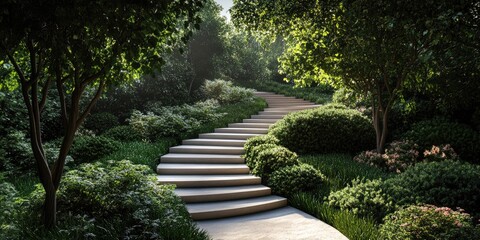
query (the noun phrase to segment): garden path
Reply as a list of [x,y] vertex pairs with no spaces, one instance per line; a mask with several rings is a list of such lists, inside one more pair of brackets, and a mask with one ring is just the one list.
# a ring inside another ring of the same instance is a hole
[[226,128],[217,128],[214,133],[201,133],[197,139],[184,140],[182,145],[170,148],[170,153],[161,157],[161,162],[157,168],[159,182],[177,185],[176,193],[187,203],[187,208],[192,218],[198,221],[200,227],[206,229],[214,239],[347,239],[332,227],[311,216],[296,209],[287,206],[287,199],[271,194],[271,189],[261,184],[261,178],[249,174],[250,169],[246,166],[244,160],[241,156],[244,152],[243,146],[248,138],[255,136],[266,134],[270,126],[290,112],[317,107],[314,103],[303,100],[265,92],[256,92],[255,95],[263,98],[268,102],[268,107],[256,115],[252,115],[250,119],[244,119],[242,123],[232,123]]

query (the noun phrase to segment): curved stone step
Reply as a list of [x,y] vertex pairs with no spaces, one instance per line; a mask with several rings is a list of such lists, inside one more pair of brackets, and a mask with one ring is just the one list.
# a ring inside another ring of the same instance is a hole
[[248,133],[257,134],[264,134],[268,133],[268,128],[234,128],[230,127],[228,128],[219,128],[215,129],[215,132],[218,133],[245,133],[250,134]]
[[272,107],[264,109],[265,112],[270,111],[280,111],[278,110],[284,111],[282,110],[296,111],[308,109],[315,108],[320,106],[322,105],[305,105],[301,106],[295,106],[277,107]]
[[239,155],[235,155],[213,154],[188,154],[171,153],[161,156],[161,163],[194,163],[217,164],[238,164],[245,163],[245,160]]
[[189,203],[198,202],[205,202],[220,201],[233,200],[266,196],[271,194],[271,189],[263,185],[248,185],[246,186],[218,187],[210,188],[183,188],[175,189],[175,193],[182,198],[185,202]]
[[257,114],[260,115],[284,115],[282,116],[289,114],[287,113],[291,113],[293,111],[289,111],[285,110],[286,111],[262,111]]
[[277,196],[271,195],[269,196],[239,200],[225,201],[220,202],[198,203],[193,203],[187,204],[187,208],[193,220],[201,220],[210,219],[221,218],[244,215],[259,212],[270,210],[282,207],[287,205],[287,199]]
[[214,146],[194,145],[182,145],[178,146],[170,147],[169,152],[172,153],[184,153],[205,154],[227,154],[225,155],[232,154],[242,154],[246,151],[244,151],[243,147],[221,146]]
[[158,182],[161,184],[174,184],[180,188],[187,187],[185,188],[194,187],[213,187],[230,186],[253,185],[257,185],[261,183],[261,179],[255,176],[244,174],[240,175],[161,175],[157,176]]
[[274,123],[231,123],[233,124],[229,124],[228,127],[237,128],[266,128],[268,129]]
[[193,139],[183,140],[182,143],[186,145],[199,145],[218,146],[232,146],[243,147],[246,141],[247,140],[238,140],[218,139],[204,139],[196,138],[198,139]]
[[250,170],[245,164],[200,164],[194,163],[196,164],[178,163],[160,163],[157,167],[157,173],[166,175],[169,174],[175,175],[196,174],[213,174],[211,175],[220,174],[248,174]]
[[199,138],[216,139],[236,139],[245,140],[251,137],[262,135],[263,134],[253,134],[235,133],[205,133],[203,134],[199,134]]
[[283,118],[285,116],[283,115],[252,115],[251,118],[254,119],[274,119],[278,120]]
[[244,118],[243,123],[270,123],[272,124],[276,122],[277,121],[279,120],[276,119],[245,119]]

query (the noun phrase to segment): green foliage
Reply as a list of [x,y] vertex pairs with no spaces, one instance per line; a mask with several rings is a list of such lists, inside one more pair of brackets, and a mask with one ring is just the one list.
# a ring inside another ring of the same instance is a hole
[[478,152],[480,152],[480,134],[466,125],[458,123],[451,122],[445,119],[439,118],[422,121],[417,123],[412,126],[411,130],[403,134],[403,138],[411,140],[418,143],[421,149],[430,149],[432,145],[450,144],[460,156],[460,159],[474,163],[479,162]]
[[480,166],[450,160],[446,160],[441,162],[419,163],[395,177],[385,181],[386,187],[395,200],[400,205],[404,205],[420,203],[433,204],[439,206],[445,206],[453,208],[460,207],[473,215],[478,215],[480,212],[480,206],[478,202],[480,198]]
[[256,146],[254,146],[247,151],[245,151],[245,155],[243,156],[245,160],[246,164],[250,169],[254,169],[256,167],[258,160],[258,155],[262,152],[268,149],[279,147],[279,144],[269,143],[268,142],[264,144],[260,144]]
[[106,112],[101,112],[103,113],[97,113],[93,114],[86,119],[84,126],[87,129],[92,131],[96,134],[101,134],[110,129],[119,125],[119,123],[118,118],[114,115],[110,113]]
[[424,158],[424,160],[430,162],[447,160],[459,160],[458,156],[452,147],[448,144],[446,145],[434,146],[429,150],[425,150],[423,154]]
[[154,105],[150,107],[151,112],[144,114],[138,111],[134,111],[130,119],[130,124],[134,130],[141,134],[142,138],[147,139],[151,141],[155,141],[161,138],[169,137],[176,138],[182,138],[182,136],[194,133],[200,129],[202,125],[208,122],[214,122],[224,115],[224,114],[217,112],[219,105],[216,100],[207,100],[203,102],[198,102],[193,105],[189,105],[185,104],[180,106],[164,107],[158,107]]
[[0,228],[0,239],[17,239],[19,234],[21,230],[18,225],[17,210],[19,206],[17,202],[18,193],[14,186],[8,182],[4,182],[3,176],[0,174]]
[[254,165],[249,164],[253,161],[251,161],[257,153],[255,152],[257,151],[253,151],[255,147],[263,145],[277,145],[279,144],[279,140],[273,136],[269,135],[261,135],[259,136],[253,137],[248,139],[244,145],[244,146],[245,151],[244,158],[249,166],[250,167],[254,167]]
[[361,96],[361,95],[349,89],[343,87],[338,89],[337,89],[333,95],[332,100],[335,103],[342,104],[351,108],[355,108],[364,107],[369,105],[366,98]]
[[244,101],[252,101],[253,97],[253,90],[240,87],[236,86],[233,86],[233,83],[225,80],[218,79],[213,81],[205,81],[205,86],[204,84],[203,90],[204,94],[209,98],[217,100],[223,104],[229,104],[236,103]]
[[112,153],[119,149],[119,142],[102,136],[96,136],[98,137],[90,136],[81,136],[76,138],[71,148],[70,152],[76,164],[90,162],[97,160],[102,157]]
[[389,174],[375,167],[370,166],[353,161],[351,156],[346,154],[323,154],[321,155],[301,156],[300,161],[311,165],[320,170],[326,177],[331,189],[326,189],[329,190],[336,191],[344,188],[356,178],[363,178],[369,180],[389,178]]
[[14,174],[31,170],[35,165],[35,161],[31,147],[24,133],[19,131],[14,131],[3,137],[0,140],[0,151],[4,153],[0,155],[0,170],[7,172],[10,174]]
[[360,179],[354,179],[350,185],[343,189],[335,192],[331,192],[328,198],[328,203],[330,206],[338,208],[342,210],[348,210],[361,216],[369,216],[374,218],[378,222],[380,222],[386,214],[393,212],[394,208],[394,202],[392,197],[387,194],[383,187],[383,181],[378,179],[374,180],[361,181]]
[[406,140],[408,141],[395,141],[389,144],[386,149],[384,154],[380,154],[374,151],[365,151],[354,157],[355,161],[367,164],[381,168],[391,172],[399,173],[403,171],[407,168],[419,162],[419,155],[418,146],[416,143]]
[[118,126],[111,128],[103,133],[102,136],[115,140],[123,142],[141,141],[142,140],[142,136],[130,126],[128,125],[126,126]]
[[349,239],[354,240],[380,240],[381,238],[379,234],[378,228],[374,220],[370,218],[363,218],[349,211],[339,210],[329,205],[310,193],[300,193],[293,196],[289,201],[292,206],[312,215],[337,229]]
[[262,181],[268,182],[270,175],[275,171],[280,169],[284,167],[296,165],[298,164],[298,156],[293,152],[284,147],[280,146],[270,146],[266,144],[265,145],[261,145],[255,148],[263,148],[260,150],[253,150],[257,151],[253,157],[252,162],[253,168],[251,168],[252,174],[262,177]]
[[303,99],[320,104],[328,103],[332,101],[332,97],[333,89],[331,86],[324,84],[317,84],[313,86],[307,87],[296,87],[290,84],[280,83],[272,81],[257,81],[250,85],[256,89],[261,91],[274,92],[276,93]]
[[318,170],[308,164],[300,163],[302,164],[290,166],[277,170],[272,173],[268,182],[268,186],[271,187],[273,192],[280,195],[285,196],[292,196],[298,192],[302,192],[311,191],[318,188],[325,178],[325,176]]
[[[98,238],[159,239],[207,239],[206,233],[198,229],[191,221],[184,205],[179,197],[174,194],[172,185],[158,185],[155,176],[149,168],[145,166],[132,164],[128,161],[113,161],[105,163],[84,164],[77,169],[67,172],[58,193],[59,225],[60,230],[57,234],[56,239],[64,239],[68,236],[77,236],[81,238],[94,237]],[[37,214],[41,204],[41,198],[44,193],[41,189],[37,189],[32,195],[31,211]],[[28,225],[23,237],[32,237],[39,231],[37,225]],[[73,224],[76,220],[78,225]]]
[[281,144],[294,151],[300,153],[355,153],[364,149],[372,148],[375,143],[375,137],[373,129],[368,119],[355,110],[341,109],[332,108],[328,105],[314,109],[296,112],[288,115],[270,127],[270,133],[279,139]]
[[397,240],[410,239],[439,240],[450,240],[457,239],[474,240],[480,237],[479,232],[475,230],[470,216],[462,211],[455,211],[446,207],[438,207],[431,205],[421,205],[419,206],[412,206],[399,210],[392,214],[386,217],[385,222],[381,227],[380,231],[384,239],[393,239]]

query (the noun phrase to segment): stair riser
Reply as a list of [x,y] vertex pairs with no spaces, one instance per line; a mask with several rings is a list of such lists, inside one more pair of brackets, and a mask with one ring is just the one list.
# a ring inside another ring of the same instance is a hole
[[276,122],[277,121],[279,120],[276,119],[244,119],[243,122],[246,123],[270,123],[272,124]]
[[267,128],[267,129],[273,124],[267,123],[232,123],[234,124],[230,124],[227,126],[234,128]]
[[239,135],[217,135],[211,134],[207,135],[205,134],[201,134],[200,133],[199,138],[210,139],[233,139],[246,140],[246,139],[260,135],[263,135],[261,134],[257,134]]
[[248,174],[250,169],[246,168],[222,169],[216,169],[218,168],[212,169],[167,169],[157,168],[157,173],[163,175],[186,175],[190,174],[197,175],[214,175],[235,174]]
[[192,181],[159,181],[159,183],[164,184],[174,184],[178,187],[176,188],[181,188],[186,187],[184,188],[193,187],[220,187],[233,186],[252,185],[256,185],[261,183],[261,179],[259,178],[254,178],[252,179],[241,179],[229,180],[207,181],[198,181],[200,180]]
[[274,111],[282,111],[286,110],[291,111],[296,111],[310,109],[318,107],[318,106],[313,105],[311,106],[302,106],[278,107],[273,107],[264,109],[265,112]]
[[162,157],[161,162],[164,163],[187,163],[208,164],[238,164],[245,163],[245,159],[238,157],[240,158],[231,159],[227,158],[223,159],[221,158],[217,159],[213,158],[197,158],[199,159],[191,158],[167,158],[163,159]]
[[184,201],[187,203],[211,202],[218,201],[236,200],[240,199],[253,198],[258,197],[267,196],[271,194],[271,190],[269,189],[264,189],[260,190],[246,192],[242,192],[223,194],[210,195],[202,196],[183,196],[179,195],[182,199]]
[[195,149],[187,149],[171,148],[170,151],[170,153],[178,153],[197,154],[216,154],[237,155],[243,154],[245,151],[242,149]]
[[[244,208],[227,210],[218,211],[210,212],[206,212],[190,213],[191,216],[193,220],[203,220],[229,217],[245,215],[259,212],[266,211],[278,208],[283,207],[287,205],[287,201],[285,198],[285,200],[273,202],[264,205],[254,206]],[[188,204],[187,207],[188,209]]]
[[218,141],[207,141],[189,140],[184,140],[182,143],[185,145],[193,145],[212,146],[226,146],[239,147],[243,147],[245,143],[245,141],[239,142]]
[[283,115],[252,115],[251,118],[254,119],[275,119],[279,120],[279,119],[283,118]]
[[259,112],[258,115],[286,115],[291,112],[293,111],[268,111],[266,112]]
[[221,129],[216,129],[215,132],[218,133],[237,133],[254,134],[264,134],[268,133],[268,129],[243,129],[227,128],[223,128]]

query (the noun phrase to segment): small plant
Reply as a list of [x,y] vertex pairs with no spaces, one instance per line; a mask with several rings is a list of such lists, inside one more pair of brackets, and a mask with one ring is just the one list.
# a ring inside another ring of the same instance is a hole
[[96,113],[89,116],[87,118],[84,125],[85,128],[92,131],[96,134],[100,134],[110,129],[119,125],[119,123],[118,118],[114,115],[110,113],[106,112],[101,112],[103,113]]
[[264,143],[266,144],[262,144],[255,146],[251,147],[248,151],[245,151],[245,155],[243,156],[245,160],[246,164],[250,169],[254,169],[256,166],[258,161],[258,157],[259,153],[265,151],[265,150],[278,147],[280,145],[269,143]]
[[0,235],[0,239],[18,239],[18,235],[21,230],[18,225],[17,210],[18,207],[17,202],[18,193],[14,186],[10,183],[4,182],[3,176],[0,173]]
[[433,205],[422,205],[420,206],[412,206],[399,210],[385,218],[385,222],[381,227],[381,234],[386,239],[396,239],[400,240],[407,239],[444,240],[456,239],[469,240],[479,239],[474,227],[470,215],[464,212],[460,209],[455,211],[447,207],[437,207]]
[[416,143],[406,140],[408,141],[395,141],[389,144],[386,149],[384,154],[380,154],[375,151],[365,151],[354,157],[354,160],[358,162],[365,163],[371,166],[375,166],[384,169],[388,171],[393,172],[399,173],[403,171],[407,168],[413,165],[419,161],[419,155],[418,146]]
[[253,101],[253,90],[235,86],[233,86],[233,83],[225,80],[218,79],[213,81],[206,80],[203,89],[203,91],[206,96],[217,100],[223,104],[229,104],[246,101]]
[[450,145],[451,144],[445,144],[447,145],[444,145],[436,146],[434,144],[430,150],[425,150],[423,154],[426,161],[431,162],[438,161],[442,161],[447,159],[454,160],[459,160],[458,156],[454,150]]
[[142,140],[142,136],[130,126],[118,126],[107,130],[104,134],[103,132],[102,136],[115,140],[125,142],[137,141],[141,141]]
[[119,144],[117,141],[104,137],[100,136],[96,137],[92,136],[82,136],[76,138],[70,152],[73,158],[75,163],[79,164],[80,163],[91,162],[109,154],[119,149]]
[[[262,181],[268,182],[269,176],[275,171],[281,168],[298,164],[298,156],[293,152],[284,147],[280,146],[273,147],[268,147],[258,152],[258,155],[254,156],[254,160],[255,164],[252,170],[252,174],[262,177]],[[258,148],[267,145],[262,145],[256,148]]]
[[272,189],[274,193],[279,194],[285,196],[291,196],[299,192],[304,192],[313,190],[319,188],[320,185],[325,178],[325,176],[318,170],[314,168],[308,164],[299,164],[282,168],[273,172],[269,179],[268,184]]
[[384,191],[383,182],[382,180],[372,180],[362,181],[359,179],[354,179],[350,185],[343,189],[332,193],[328,197],[328,204],[333,207],[336,207],[342,210],[349,210],[356,214],[366,217],[368,216],[373,218],[380,222],[383,217],[394,210],[393,198],[389,194]]

